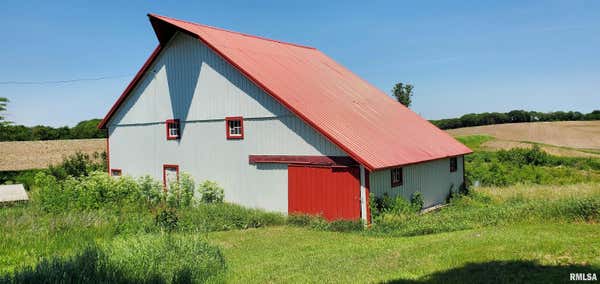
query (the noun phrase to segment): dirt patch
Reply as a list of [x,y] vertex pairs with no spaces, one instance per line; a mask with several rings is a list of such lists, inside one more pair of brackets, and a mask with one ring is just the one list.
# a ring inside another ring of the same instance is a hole
[[77,139],[75,140],[30,141],[0,142],[0,171],[8,171],[32,169],[41,168],[45,168],[49,165],[58,163],[62,161],[64,157],[71,155],[77,152],[81,152],[89,154],[100,153],[106,151],[106,139]]
[[501,141],[527,141],[572,148],[585,149],[600,150],[600,121],[570,121],[566,122],[547,122],[517,123],[492,125],[462,128],[449,130],[447,132],[454,136],[485,134],[492,136]]

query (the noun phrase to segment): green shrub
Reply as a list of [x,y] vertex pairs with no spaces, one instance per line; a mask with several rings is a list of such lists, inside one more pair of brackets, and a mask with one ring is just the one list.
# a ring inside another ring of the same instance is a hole
[[163,195],[163,199],[166,200],[167,205],[172,208],[182,208],[191,206],[194,196],[195,190],[195,186],[193,178],[187,173],[182,173],[179,179],[170,183],[167,191],[159,191]]
[[[180,206],[183,207],[188,207],[192,205],[192,201],[194,197],[195,190],[195,184],[193,179],[190,175],[186,173],[182,173],[182,174],[179,181],[181,193],[180,194],[181,198],[180,199]],[[221,201],[222,203],[222,198]]]
[[222,203],[224,199],[224,193],[223,188],[219,187],[217,183],[212,181],[206,180],[199,186],[199,191],[201,195],[200,200],[205,203]]
[[[99,162],[93,161],[87,153],[78,152],[74,154],[65,158],[60,164],[56,165],[49,165],[48,172],[55,177],[60,180],[66,179],[68,177],[77,177],[88,176],[91,172],[98,171],[106,171],[106,154],[101,155],[103,159]],[[100,157],[100,154],[96,153],[94,154],[97,161]]]
[[[401,196],[397,196],[394,198],[390,197],[387,193],[384,193],[382,197],[373,197],[372,195],[372,200],[374,200],[374,204],[371,208],[371,213],[373,222],[376,223],[380,221],[385,216],[398,216],[413,215],[417,212],[421,210],[423,202],[422,197],[413,195],[410,202]],[[413,198],[416,203],[411,203]],[[416,194],[420,196],[420,193]]]
[[17,171],[0,171],[0,184],[23,184],[26,190],[30,190],[34,184],[35,179],[35,175],[39,172],[44,170],[36,169],[31,170]]
[[155,206],[159,204],[162,200],[163,196],[163,188],[162,184],[158,181],[147,175],[141,177],[137,180],[141,194],[145,199],[146,202],[151,206]]
[[159,209],[155,216],[155,222],[157,226],[165,230],[169,231],[173,231],[177,229],[178,225],[179,218],[176,210],[171,208],[162,208],[160,209]]
[[140,200],[144,200],[138,183],[130,177],[125,176],[117,178],[113,178],[104,172],[91,172],[88,176],[84,176],[77,178],[69,177],[59,182],[55,176],[40,172],[35,176],[35,183],[38,189],[31,198],[46,211],[59,211],[73,209],[95,209],[103,207],[120,206],[136,204],[140,204]]
[[423,210],[424,202],[422,195],[422,193],[418,191],[415,191],[411,196],[411,203],[410,201],[412,208],[413,208],[417,211]]

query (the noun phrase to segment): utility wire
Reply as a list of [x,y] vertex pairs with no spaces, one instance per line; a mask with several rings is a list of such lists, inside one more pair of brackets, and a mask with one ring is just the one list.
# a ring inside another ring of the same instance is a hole
[[106,76],[90,78],[82,78],[63,80],[38,81],[0,81],[0,85],[41,85],[56,84],[73,83],[87,81],[97,81],[111,79],[127,77],[131,77],[133,74],[128,74],[126,75]]

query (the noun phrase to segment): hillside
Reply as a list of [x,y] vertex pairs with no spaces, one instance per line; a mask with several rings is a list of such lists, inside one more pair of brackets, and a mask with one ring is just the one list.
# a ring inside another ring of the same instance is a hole
[[31,141],[0,142],[0,171],[11,171],[42,168],[46,168],[48,165],[61,162],[64,157],[71,155],[77,152],[81,152],[89,154],[100,153],[106,151],[106,139],[74,139],[72,140]]
[[555,155],[566,156],[589,157],[600,157],[600,121],[564,121],[560,122],[544,122],[518,123],[491,125],[461,128],[446,131],[454,136],[483,135],[488,135],[496,138],[482,144],[482,148],[491,150],[502,149],[506,149],[518,147],[530,147],[535,144],[539,145],[546,151]]

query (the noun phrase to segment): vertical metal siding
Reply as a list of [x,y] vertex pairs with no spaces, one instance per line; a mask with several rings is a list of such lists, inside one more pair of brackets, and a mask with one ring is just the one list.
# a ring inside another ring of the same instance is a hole
[[[275,101],[197,40],[181,33],[171,41],[151,68],[157,73],[148,73],[109,123],[111,167],[123,169],[123,174],[139,176],[148,174],[158,179],[162,178],[162,164],[179,164],[180,171],[190,173],[198,183],[206,179],[214,180],[224,187],[226,200],[248,206],[283,212],[287,212],[287,165],[275,164],[265,164],[249,165],[247,156],[253,154],[276,155],[323,155],[348,156],[344,152]],[[244,140],[226,140],[224,120],[225,116],[244,116]],[[181,140],[166,140],[164,121],[172,118],[181,119]],[[186,112],[186,118],[175,116]]]
[[463,155],[457,158],[457,170],[454,172],[450,172],[449,167],[450,164],[449,159],[442,159],[403,167],[403,185],[391,188],[390,170],[375,171],[370,174],[370,190],[376,197],[380,197],[387,193],[387,195],[392,197],[399,196],[409,199],[415,191],[420,191],[423,195],[425,208],[431,206],[445,202],[447,196],[451,187],[456,191],[463,182],[463,162],[462,164]]
[[233,114],[242,114],[246,117],[274,117],[284,115],[292,115],[288,110],[251,82],[232,66],[226,62],[198,40],[183,34],[177,34],[168,44],[136,88],[108,124],[134,124],[156,122],[160,122],[185,113],[185,117],[176,117],[185,121],[220,119]]
[[302,213],[316,215],[322,215],[325,219],[330,220],[346,219],[347,220],[356,220],[360,218],[360,182],[358,174],[358,168],[354,167],[349,168],[343,167],[339,168],[319,167],[298,166],[290,165],[288,168],[289,199],[288,200],[290,213]]

